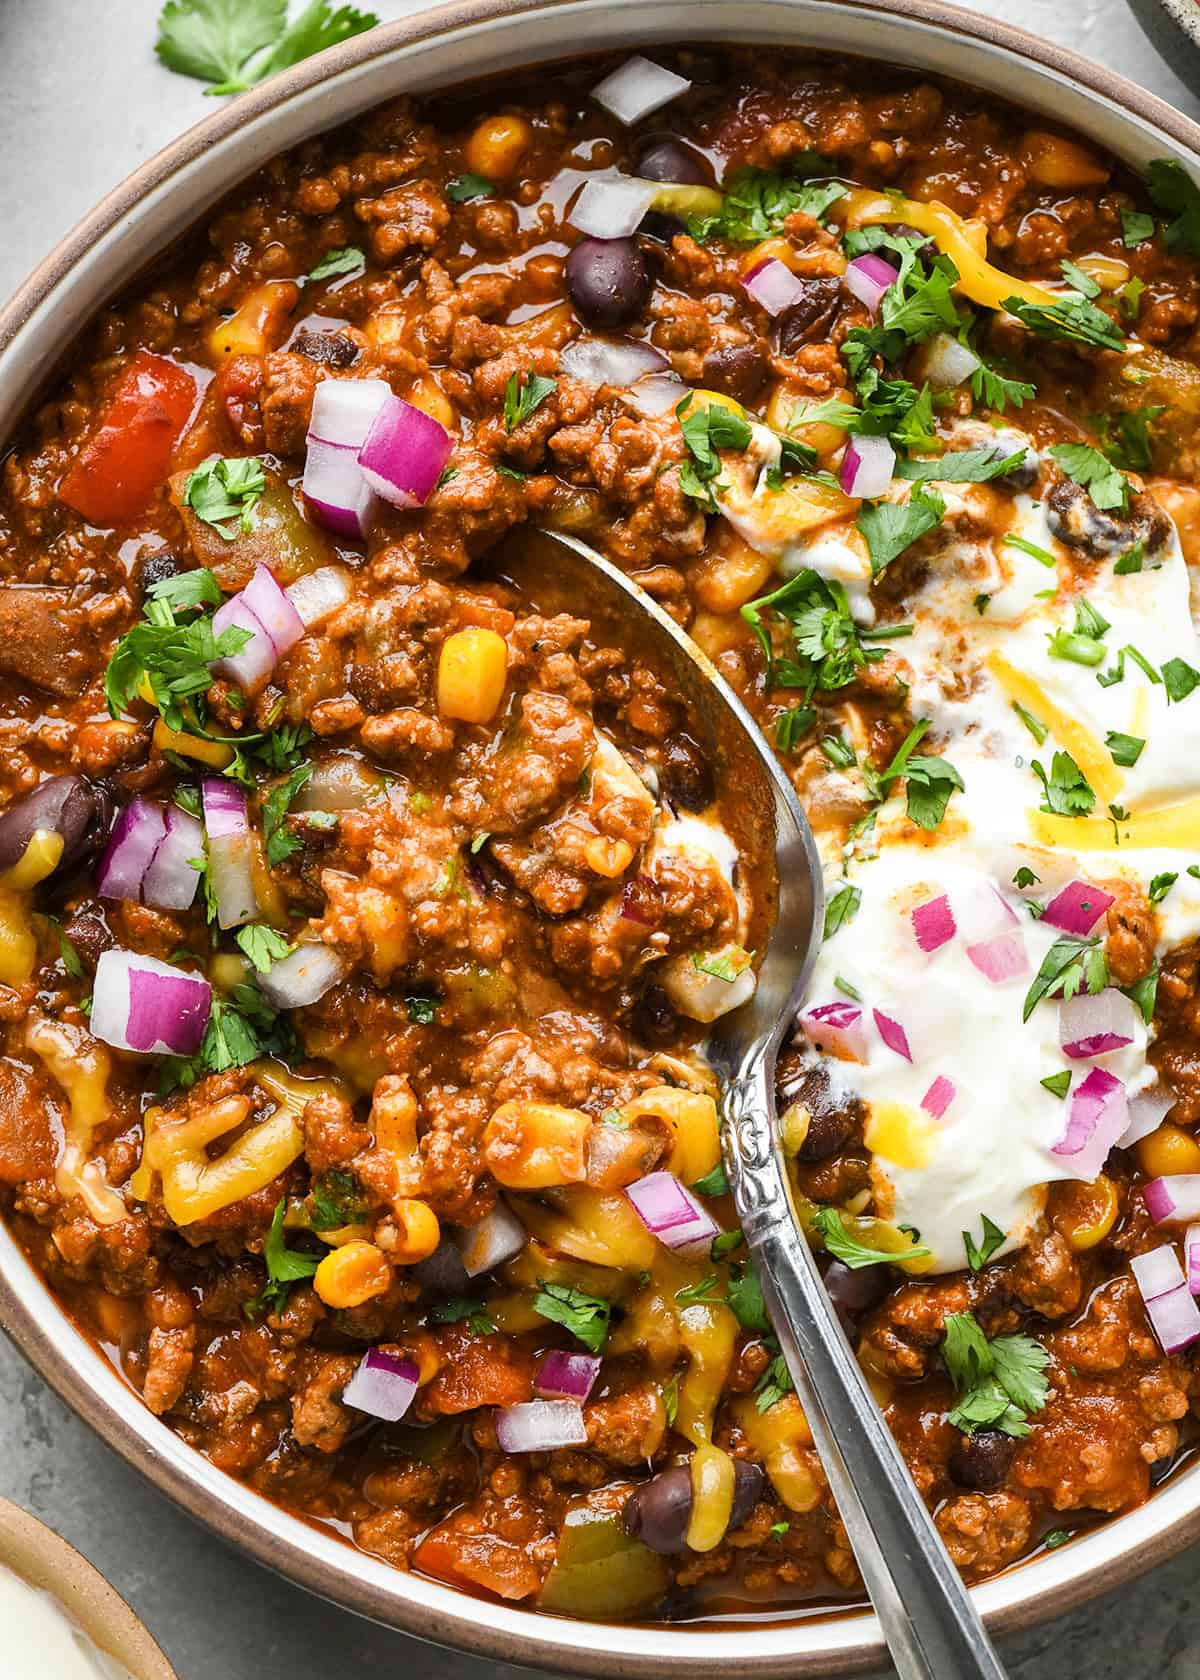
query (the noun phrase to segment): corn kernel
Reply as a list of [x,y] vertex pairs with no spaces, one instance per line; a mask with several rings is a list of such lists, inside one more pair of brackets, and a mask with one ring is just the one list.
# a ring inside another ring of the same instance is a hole
[[318,1296],[327,1306],[337,1309],[353,1308],[385,1292],[392,1280],[392,1269],[384,1255],[374,1244],[364,1241],[353,1241],[334,1250],[322,1259],[314,1276],[314,1287]]
[[499,708],[507,677],[507,643],[495,630],[471,628],[453,633],[443,644],[439,659],[437,682],[438,710],[445,716],[476,724],[489,722]]
[[1076,265],[1105,292],[1118,291],[1130,278],[1129,264],[1120,258],[1097,254],[1081,256]]
[[696,594],[703,607],[719,615],[728,615],[737,611],[743,604],[761,591],[773,573],[773,561],[753,549],[741,539],[735,539],[726,552],[714,555],[705,562],[696,580]]
[[1152,1133],[1138,1142],[1136,1148],[1139,1165],[1148,1178],[1163,1176],[1200,1173],[1200,1145],[1193,1136],[1178,1126],[1170,1123],[1163,1123]]
[[1055,1186],[1052,1192],[1051,1222],[1075,1253],[1097,1246],[1110,1233],[1119,1211],[1119,1197],[1115,1184],[1103,1173],[1092,1184],[1065,1182]]
[[1078,189],[1085,186],[1102,184],[1107,180],[1110,172],[1093,153],[1074,141],[1048,131],[1032,130],[1024,136],[1024,148],[1030,177],[1040,185],[1062,189]]
[[451,433],[456,427],[456,415],[451,403],[436,381],[430,376],[424,376],[416,381],[405,395],[407,401],[427,414]]
[[465,147],[465,157],[470,170],[493,182],[506,180],[515,173],[532,142],[533,132],[529,121],[517,115],[501,114],[483,119],[476,127]]
[[591,1122],[583,1111],[548,1103],[514,1100],[502,1104],[491,1116],[484,1133],[483,1145],[485,1161],[498,1183],[511,1189],[532,1190],[582,1182],[586,1175],[586,1141]]
[[399,1240],[391,1249],[391,1258],[402,1264],[414,1264],[428,1258],[436,1249],[440,1241],[440,1230],[438,1218],[426,1202],[416,1199],[401,1199],[393,1202],[393,1215],[399,1228]]
[[623,874],[633,860],[633,849],[628,841],[597,835],[588,839],[584,847],[584,855],[589,868],[596,874],[613,880]]

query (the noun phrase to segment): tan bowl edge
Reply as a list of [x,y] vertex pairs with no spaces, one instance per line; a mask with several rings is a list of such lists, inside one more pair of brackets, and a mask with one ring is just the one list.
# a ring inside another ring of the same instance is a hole
[[[53,1390],[117,1452],[192,1515],[266,1566],[353,1611],[435,1641],[509,1662],[601,1676],[680,1680],[717,1671],[692,1639],[673,1636],[669,1650],[631,1634],[630,1648],[619,1653],[589,1641],[589,1623],[570,1622],[578,1638],[564,1641],[560,1620],[522,1612],[520,1633],[505,1612],[489,1617],[490,1605],[433,1587],[419,1610],[380,1588],[369,1562],[358,1580],[331,1560],[318,1535],[307,1549],[277,1531],[295,1526],[276,1512],[272,1531],[256,1513],[261,1501],[238,1483],[215,1493],[221,1473],[193,1455],[146,1412],[112,1372],[84,1377],[64,1355],[64,1343],[87,1364],[89,1352],[29,1271],[6,1232],[0,1230],[0,1324]],[[457,27],[537,13],[550,17],[570,0],[453,0],[407,19],[382,25],[287,71],[214,112],[135,170],[64,237],[0,311],[0,353],[66,274],[147,194],[238,127],[285,105],[293,96],[400,47],[428,42]],[[1095,1533],[1112,1536],[1108,1544],[1081,1541],[1091,1566],[1068,1561],[1075,1546],[1059,1550],[1030,1596],[989,1590],[1023,1575],[1020,1568],[985,1585],[977,1594],[993,1633],[1015,1632],[1072,1609],[1164,1562],[1200,1537],[1200,1496],[1171,1500],[1169,1484],[1129,1518],[1115,1519]],[[840,0],[840,5],[866,16],[893,16],[1022,56],[1158,131],[1200,159],[1200,125],[1122,76],[1013,25],[935,0]],[[756,1651],[754,1629],[739,1635],[737,1665],[749,1680],[770,1680],[788,1673],[833,1677],[879,1666],[886,1658],[875,1619],[859,1615],[836,1619],[846,1644],[797,1660]],[[736,37],[736,0],[730,0],[728,29],[705,28],[705,39]],[[176,1680],[155,1646],[161,1667],[147,1670],[148,1680]],[[867,42],[846,48],[847,56],[871,57]],[[1146,1515],[1158,1506],[1163,1520],[1151,1526]],[[570,55],[567,41],[545,57]],[[614,4],[615,35],[623,5]],[[1200,1477],[1199,1467],[1174,1480]],[[0,1524],[10,1508],[0,1502]],[[1118,1536],[1138,1534],[1135,1545]]]
[[73,1622],[105,1653],[125,1665],[134,1680],[177,1680],[176,1674],[150,1633],[112,1586],[87,1559],[45,1523],[8,1501],[0,1498],[0,1563],[32,1586],[48,1592],[59,1602]]

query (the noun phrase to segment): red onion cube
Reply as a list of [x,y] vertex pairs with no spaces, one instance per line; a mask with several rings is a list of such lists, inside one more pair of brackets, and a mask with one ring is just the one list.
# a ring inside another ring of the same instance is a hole
[[1163,1245],[1130,1259],[1130,1267],[1143,1298],[1147,1302],[1173,1291],[1186,1282],[1174,1249],[1171,1245]]
[[934,1080],[921,1100],[921,1108],[935,1119],[941,1120],[958,1096],[958,1089],[954,1082],[945,1076],[939,1075]]
[[1118,1147],[1127,1149],[1156,1130],[1174,1104],[1174,1096],[1160,1090],[1151,1090],[1139,1093],[1129,1101],[1130,1122],[1126,1130],[1118,1140]]
[[848,1002],[835,1001],[830,1003],[809,1007],[801,1011],[799,1021],[801,1029],[817,1050],[840,1059],[866,1063],[869,1057],[864,1010]]
[[1188,1290],[1194,1296],[1200,1293],[1200,1224],[1191,1224],[1185,1233],[1184,1242],[1184,1269]]
[[968,959],[987,980],[994,984],[1002,984],[1027,976],[1029,965],[1023,937],[1019,931],[1012,931],[966,947]]
[[499,1446],[504,1452],[514,1453],[550,1451],[565,1447],[586,1445],[588,1436],[579,1401],[566,1399],[539,1399],[500,1409],[496,1414],[496,1433]]
[[359,453],[359,464],[370,487],[387,502],[404,509],[423,505],[435,488],[452,451],[454,440],[437,421],[420,409],[390,394],[377,413]]
[[956,923],[949,899],[945,894],[914,907],[909,914],[918,947],[926,954],[932,953],[951,940],[956,934]]
[[1018,916],[994,884],[987,879],[979,879],[966,889],[955,894],[954,908],[957,930],[968,944],[982,944],[1020,924]]
[[677,408],[687,388],[674,373],[657,373],[647,375],[636,381],[624,394],[624,400],[637,412],[646,418],[658,418]]
[[367,1352],[342,1394],[342,1403],[387,1422],[396,1422],[406,1414],[419,1386],[418,1366],[410,1358],[375,1347]]
[[384,379],[340,379],[322,379],[315,390],[307,440],[357,449],[361,448],[379,411],[392,394],[390,386]]
[[259,909],[253,878],[251,839],[245,793],[229,780],[211,776],[202,782],[202,802],[206,829],[210,879],[217,905],[219,927],[225,929],[238,926],[254,919]]
[[1071,1167],[1071,1177],[1093,1182],[1103,1168],[1109,1152],[1128,1125],[1128,1107],[1124,1084],[1107,1070],[1094,1067],[1070,1093],[1066,1123],[1062,1135],[1051,1148],[1051,1154]]
[[602,1359],[596,1355],[550,1351],[543,1359],[535,1375],[534,1382],[535,1392],[541,1397],[571,1399],[582,1405],[587,1400],[601,1369]]
[[247,631],[250,638],[236,654],[213,661],[212,670],[246,694],[252,694],[264,684],[274,668],[277,658],[274,645],[265,628],[247,604],[243,595],[237,594],[227,601],[214,613],[212,623],[213,636],[218,637],[231,627]]
[[629,126],[678,97],[691,86],[691,82],[641,55],[634,55],[592,89],[592,97],[622,123]]
[[866,253],[849,263],[843,276],[843,284],[868,310],[872,315],[876,313],[885,293],[898,277],[898,270],[877,253]]
[[96,968],[90,1026],[94,1036],[117,1048],[144,1054],[193,1055],[200,1047],[211,1010],[211,988],[207,980],[152,958],[121,950],[110,950],[102,953]]
[[272,1004],[281,1009],[293,1009],[316,1003],[342,978],[347,966],[338,953],[323,943],[303,943],[258,978],[259,988]]
[[657,189],[653,184],[626,177],[610,177],[587,182],[575,201],[568,218],[571,225],[588,236],[603,240],[627,238],[635,232],[653,203]]
[[777,316],[797,302],[804,294],[804,284],[779,258],[771,257],[759,263],[743,276],[743,285],[748,294],[771,316]]
[[127,805],[117,818],[104,854],[98,867],[96,879],[97,890],[101,896],[140,902],[143,884],[158,849],[166,836],[165,807],[137,796]]
[[142,899],[145,904],[167,909],[181,910],[191,907],[200,884],[200,871],[194,864],[202,861],[204,850],[204,830],[198,821],[175,805],[167,805],[164,814],[166,832],[155,853],[142,885]]
[[938,333],[922,347],[918,360],[919,372],[913,377],[922,378],[938,391],[953,389],[971,377],[980,366],[980,358],[958,339],[947,333]]
[[1200,1311],[1186,1283],[1179,1287],[1146,1303],[1147,1316],[1165,1353],[1170,1354],[1181,1351],[1200,1339]]
[[625,1187],[625,1193],[647,1229],[668,1247],[685,1254],[691,1251],[707,1252],[713,1239],[719,1234],[719,1227],[695,1196],[670,1172],[658,1170]]
[[358,461],[358,449],[351,445],[336,444],[313,438],[310,434],[307,442],[305,468],[302,485],[305,502],[320,524],[338,536],[353,540],[364,540],[370,529],[380,501],[364,477]]
[[351,593],[350,575],[341,566],[325,566],[303,576],[285,591],[306,630],[318,625],[345,604]]
[[258,565],[241,593],[244,603],[266,631],[275,649],[276,658],[282,658],[304,635],[304,624],[292,602],[266,566]]
[[1142,1027],[1140,1014],[1128,998],[1113,986],[1094,994],[1081,993],[1059,1004],[1059,1040],[1065,1056],[1075,1060],[1090,1059],[1124,1047],[1133,1042]]
[[[563,350],[559,360],[560,371],[580,383],[596,387],[609,386],[621,388],[629,387],[645,376],[670,373],[670,360],[652,345],[629,338],[614,340],[598,338],[582,338],[574,341]],[[682,382],[671,374],[672,382],[677,388]]]
[[872,1011],[876,1027],[884,1044],[900,1057],[911,1063],[913,1058],[907,1034],[904,1027],[897,1019],[886,1014],[878,1009]]
[[1071,880],[1047,905],[1041,919],[1045,924],[1079,937],[1085,937],[1091,933],[1093,927],[1114,901],[1114,896],[1082,880]]
[[504,1204],[499,1202],[489,1215],[473,1227],[456,1231],[455,1236],[464,1268],[470,1278],[486,1273],[523,1251],[527,1240],[525,1228]]
[[1150,1179],[1143,1187],[1143,1197],[1147,1208],[1156,1224],[1200,1219],[1200,1174],[1178,1174]]
[[874,436],[853,437],[846,445],[839,474],[839,481],[843,490],[848,496],[869,499],[885,495],[891,483],[895,464],[895,450],[886,438]]

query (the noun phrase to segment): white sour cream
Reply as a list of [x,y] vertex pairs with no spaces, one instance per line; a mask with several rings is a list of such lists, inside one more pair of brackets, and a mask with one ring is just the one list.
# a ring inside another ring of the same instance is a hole
[[99,1648],[77,1628],[51,1594],[34,1587],[0,1565],[0,1628],[5,1652],[0,1667],[6,1680],[133,1680],[127,1669]]

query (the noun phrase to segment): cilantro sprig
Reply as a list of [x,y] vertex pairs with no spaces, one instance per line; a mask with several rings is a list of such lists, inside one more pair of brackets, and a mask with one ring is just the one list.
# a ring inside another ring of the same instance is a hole
[[1068,1001],[1083,989],[1092,995],[1105,989],[1109,979],[1107,958],[1099,937],[1082,937],[1064,934],[1056,938],[1044,957],[1024,1000],[1021,1020],[1026,1023],[1042,999],[1058,997]]
[[[194,727],[203,716],[202,696],[212,684],[211,662],[237,654],[251,638],[249,631],[233,625],[214,636],[211,615],[204,610],[223,599],[212,573],[202,569],[162,581],[151,588],[143,608],[144,617],[121,638],[105,674],[105,698],[112,717],[121,716],[146,682],[168,727],[177,730]],[[177,613],[189,615],[181,620]]]
[[331,6],[327,0],[312,0],[289,25],[287,0],[167,0],[158,18],[157,56],[170,70],[212,84],[204,90],[211,96],[242,92],[282,69],[375,26],[379,17],[349,5]]
[[812,152],[792,157],[787,174],[747,167],[734,173],[725,186],[720,211],[706,215],[687,218],[690,236],[702,243],[717,239],[733,245],[753,245],[781,232],[788,217],[798,211],[823,221],[831,205],[846,194],[847,187],[831,179],[813,181],[812,177],[833,174],[834,161]]
[[537,374],[531,364],[524,381],[514,372],[509,378],[505,386],[503,413],[506,431],[511,433],[529,418],[557,388],[557,380]]
[[281,1197],[276,1207],[263,1247],[263,1259],[266,1266],[268,1280],[259,1294],[245,1303],[244,1312],[252,1322],[263,1313],[276,1310],[283,1306],[293,1285],[315,1275],[320,1257],[287,1248],[283,1230],[287,1199]]
[[823,1239],[827,1252],[852,1269],[860,1269],[879,1264],[897,1264],[900,1260],[928,1257],[931,1251],[914,1241],[909,1249],[898,1251],[874,1248],[860,1241],[848,1228],[841,1213],[833,1207],[822,1207],[816,1211],[814,1222]]
[[952,1425],[969,1434],[980,1428],[998,1429],[1018,1439],[1029,1434],[1028,1414],[1044,1410],[1050,1389],[1045,1373],[1049,1357],[1045,1349],[1031,1337],[1019,1333],[988,1339],[971,1312],[946,1315],[942,1359],[959,1395],[958,1403],[947,1415]]
[[546,1319],[561,1325],[594,1353],[601,1353],[607,1340],[611,1313],[611,1302],[588,1294],[583,1290],[542,1280],[532,1302],[533,1310]]

